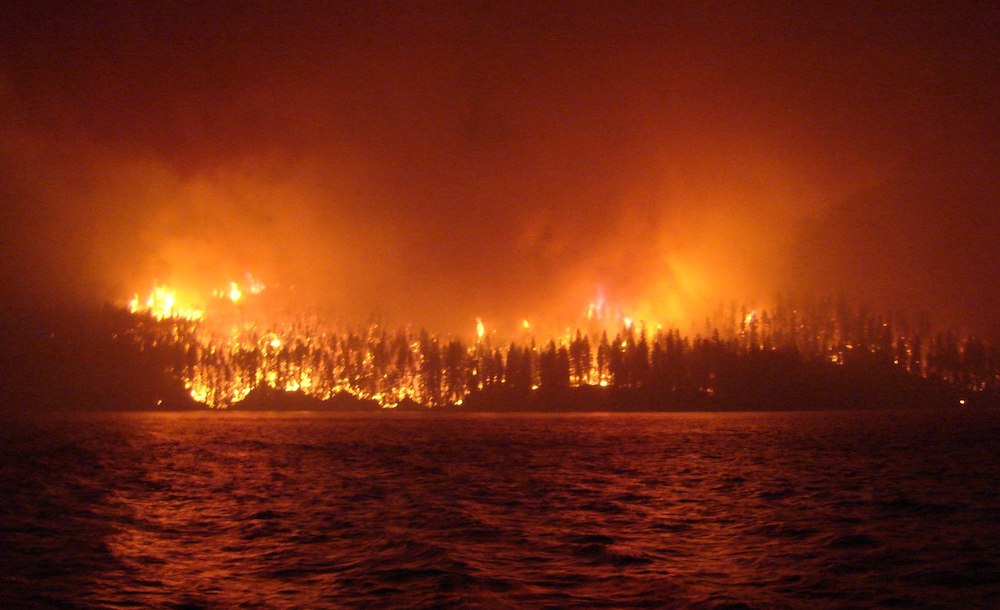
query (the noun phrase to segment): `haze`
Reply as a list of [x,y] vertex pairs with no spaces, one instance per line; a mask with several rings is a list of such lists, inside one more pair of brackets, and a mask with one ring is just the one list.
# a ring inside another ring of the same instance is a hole
[[930,311],[944,323],[1000,337],[1000,294],[997,97],[1000,18],[990,3],[757,3],[747,8],[726,3],[534,2],[512,9],[496,3],[87,3],[7,3],[0,29],[0,194],[4,227],[0,273],[8,300],[120,303],[155,280],[200,292],[251,272],[270,285],[294,286],[296,303],[354,321],[374,316],[456,332],[471,330],[477,315],[498,328],[528,318],[558,324],[582,313],[597,298],[646,318],[685,323],[730,300],[765,302],[777,293],[848,296],[880,307]]

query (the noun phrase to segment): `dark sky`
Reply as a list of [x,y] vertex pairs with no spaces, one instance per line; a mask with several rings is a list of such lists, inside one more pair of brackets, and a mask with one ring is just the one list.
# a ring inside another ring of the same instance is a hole
[[765,303],[777,293],[844,294],[881,306],[931,310],[942,322],[1000,335],[1000,130],[998,124],[1000,13],[995,3],[635,2],[361,2],[122,2],[7,2],[0,3],[0,197],[5,235],[0,251],[0,278],[11,293],[34,299],[118,300],[147,288],[154,279],[199,292],[252,272],[269,284],[293,285],[303,305],[319,305],[347,318],[380,315],[450,330],[469,326],[477,315],[500,327],[528,318],[557,321],[578,315],[597,296],[642,318],[689,320],[730,298]]

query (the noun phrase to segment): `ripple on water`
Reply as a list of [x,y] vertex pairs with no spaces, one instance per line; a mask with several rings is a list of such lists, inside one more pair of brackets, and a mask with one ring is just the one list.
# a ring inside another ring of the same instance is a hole
[[218,414],[61,416],[64,420],[6,422],[0,429],[0,528],[0,607],[456,607],[676,607],[711,608],[914,607],[927,602],[956,608],[1000,606],[1000,523],[996,517],[1000,466],[990,443],[1000,432],[1000,415],[980,416],[976,421],[918,412],[871,420],[863,413],[587,416],[419,417],[342,416],[222,417]]

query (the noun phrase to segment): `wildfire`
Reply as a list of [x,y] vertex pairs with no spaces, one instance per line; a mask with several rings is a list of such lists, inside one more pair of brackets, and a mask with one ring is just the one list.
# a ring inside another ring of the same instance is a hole
[[178,304],[176,292],[164,285],[154,285],[145,301],[141,302],[137,292],[129,302],[129,311],[134,314],[147,314],[158,320],[177,318],[192,321],[201,320],[204,316],[204,309],[202,308]]
[[[128,309],[132,314],[148,315],[158,320],[167,320],[174,319],[190,321],[200,321],[206,318],[206,307],[196,301],[185,301],[179,295],[177,290],[164,284],[154,283],[146,299],[141,299],[139,293],[135,293],[128,303]],[[264,284],[247,273],[248,282],[245,286],[235,281],[230,281],[227,289],[217,289],[212,291],[212,298],[236,304],[246,300],[246,294],[259,295],[265,288]]]
[[[507,350],[490,347],[484,340],[488,330],[482,318],[475,318],[476,344],[465,348],[457,341],[450,345],[426,335],[403,334],[393,341],[376,325],[360,336],[350,333],[338,336],[334,329],[296,321],[285,326],[275,326],[248,316],[243,304],[264,290],[264,284],[248,273],[244,282],[228,281],[228,288],[213,289],[207,308],[182,301],[175,289],[156,283],[144,302],[137,293],[129,302],[129,311],[173,325],[168,338],[157,339],[150,344],[177,342],[178,353],[170,368],[194,399],[216,408],[224,408],[247,398],[256,387],[267,386],[279,391],[300,392],[319,399],[328,399],[341,392],[377,402],[390,409],[405,399],[432,406],[447,401],[461,405],[468,390],[506,382],[503,368]],[[600,365],[590,356],[591,344],[595,349],[602,331],[634,333],[634,319],[608,307],[602,295],[588,307],[586,316],[590,323],[587,348],[582,347],[579,332],[575,337],[568,326],[548,349],[568,350],[571,345],[587,350],[586,363],[577,365],[571,384],[608,386],[610,378],[606,363]],[[455,372],[435,382],[426,371],[468,366],[468,382],[455,379]],[[535,363],[530,365],[526,388],[534,391],[540,387]],[[535,360],[541,357],[542,350],[532,347],[525,357]],[[632,344],[618,336],[613,344],[623,350]],[[519,323],[524,332],[532,331],[533,326],[526,317]],[[240,316],[232,316],[232,305],[241,305]]]
[[[248,273],[245,282],[229,281],[227,289],[213,289],[207,309],[180,306],[176,290],[157,284],[144,304],[137,295],[128,303],[131,313],[148,314],[159,321],[198,321],[199,325],[183,328],[189,335],[183,352],[196,355],[194,361],[174,370],[193,399],[221,409],[244,400],[257,387],[268,386],[276,390],[301,392],[323,400],[342,392],[364,399],[373,399],[389,409],[406,399],[426,404],[438,404],[440,400],[464,401],[464,392],[493,383],[504,383],[503,364],[507,350],[489,347],[485,340],[488,328],[481,317],[475,318],[476,341],[459,355],[451,348],[452,367],[470,365],[470,386],[465,390],[429,391],[424,371],[427,367],[450,366],[434,359],[444,356],[446,344],[437,339],[408,335],[401,352],[398,343],[392,359],[397,366],[386,366],[384,352],[387,339],[377,325],[371,327],[365,337],[339,338],[333,328],[304,327],[301,320],[280,328],[251,317],[243,307],[238,317],[226,305],[241,305],[264,290],[264,284]],[[588,308],[590,340],[595,346],[601,329],[633,331],[633,319],[610,309],[601,297]],[[591,363],[574,373],[573,385],[593,384],[608,385],[609,375]],[[556,339],[557,348],[566,350],[575,339],[569,326]],[[524,333],[535,328],[526,317],[519,324]],[[538,389],[536,371],[528,388]],[[538,358],[542,351],[533,347],[530,358]],[[619,338],[622,349],[629,344]],[[175,339],[184,333],[174,330]],[[376,339],[376,331],[384,335]]]
[[[679,330],[624,314],[620,307],[609,308],[602,299],[588,308],[575,333],[569,325],[549,340],[535,344],[533,325],[526,318],[521,321],[520,343],[489,345],[484,319],[476,318],[476,340],[471,346],[457,339],[446,340],[405,327],[393,332],[375,324],[363,329],[342,330],[314,318],[297,318],[280,323],[255,318],[255,308],[248,303],[263,290],[263,284],[248,275],[249,284],[229,282],[228,290],[214,290],[207,307],[196,306],[167,285],[155,284],[144,301],[137,293],[128,302],[128,311],[137,315],[140,332],[130,334],[146,348],[164,353],[166,370],[177,377],[194,399],[215,408],[225,408],[246,399],[256,388],[268,387],[325,400],[343,393],[391,408],[406,400],[429,406],[465,403],[469,394],[496,384],[522,391],[537,391],[561,374],[564,386],[636,387],[653,368],[680,384],[697,370],[710,371],[697,384],[698,391],[713,395],[718,349],[737,355],[788,344],[812,347],[811,358],[841,365],[858,352],[881,354],[913,374],[927,375],[931,359],[921,360],[919,344],[899,336],[895,346],[850,335],[848,325],[834,330],[807,328],[797,314],[786,320],[755,309],[716,319],[714,337],[682,338]],[[703,358],[702,368],[685,369],[680,363],[685,358]],[[981,371],[970,381],[985,387]],[[953,369],[940,369],[939,373],[957,378]],[[813,316],[820,321],[830,316]]]
[[264,291],[265,285],[248,272],[246,273],[247,285],[249,292],[254,295],[257,295]]

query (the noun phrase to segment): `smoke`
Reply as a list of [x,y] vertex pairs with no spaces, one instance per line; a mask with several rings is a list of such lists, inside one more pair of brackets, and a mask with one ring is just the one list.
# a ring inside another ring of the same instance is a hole
[[996,87],[995,43],[986,16],[892,11],[891,18],[863,7],[777,11],[750,7],[726,12],[636,5],[622,9],[600,6],[513,8],[469,6],[414,10],[402,5],[360,9],[302,7],[271,13],[162,5],[126,11],[112,5],[68,16],[25,6],[14,12],[0,39],[0,196],[9,236],[0,247],[0,273],[10,292],[38,298],[122,302],[157,281],[200,295],[250,274],[284,294],[288,305],[354,322],[377,319],[467,333],[478,316],[495,328],[531,323],[563,329],[598,299],[633,318],[689,326],[729,300],[765,304],[779,292],[844,293],[892,306],[918,303],[986,328],[998,319],[986,298],[957,297],[963,287],[998,284],[989,228],[996,227],[995,175],[996,120],[987,103]]

